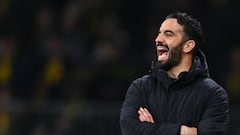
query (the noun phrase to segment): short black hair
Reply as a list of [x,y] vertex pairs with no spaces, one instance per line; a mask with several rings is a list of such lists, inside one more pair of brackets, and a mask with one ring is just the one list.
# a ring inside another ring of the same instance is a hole
[[202,28],[200,22],[190,16],[186,13],[184,12],[176,11],[176,12],[169,14],[165,19],[173,18],[177,19],[177,21],[182,27],[183,25],[184,34],[186,35],[184,35],[186,39],[191,39],[195,41],[197,46],[201,45],[202,43],[203,45],[204,40]]

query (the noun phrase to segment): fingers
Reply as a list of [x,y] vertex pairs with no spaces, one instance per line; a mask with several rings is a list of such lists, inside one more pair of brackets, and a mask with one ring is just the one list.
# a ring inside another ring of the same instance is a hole
[[149,111],[145,108],[140,107],[140,109],[138,111],[139,116],[139,120],[142,122],[145,122],[143,121],[154,123],[154,122],[153,118]]
[[193,127],[189,127],[184,125],[181,125],[180,131],[180,135],[197,135],[197,128]]

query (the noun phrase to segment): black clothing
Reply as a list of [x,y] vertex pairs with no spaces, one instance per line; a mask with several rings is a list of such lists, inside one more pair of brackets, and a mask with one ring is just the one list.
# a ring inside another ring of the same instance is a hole
[[[152,67],[152,74],[144,76],[133,81],[128,90],[123,104],[121,109],[120,120],[120,124],[123,135],[179,135],[180,131],[180,126],[184,125],[197,128],[198,135],[222,135],[226,134],[228,123],[228,97],[224,89],[209,77],[208,68],[204,54],[199,49],[194,57],[192,66],[189,72],[181,72],[177,80],[171,80],[166,72],[158,67],[158,62],[153,62]],[[140,107],[147,108],[152,115],[155,123],[144,122],[140,122],[138,112]]]

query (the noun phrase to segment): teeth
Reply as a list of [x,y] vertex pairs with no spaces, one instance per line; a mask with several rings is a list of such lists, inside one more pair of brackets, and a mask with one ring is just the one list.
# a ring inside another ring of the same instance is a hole
[[166,48],[157,48],[158,51],[168,51],[168,49]]

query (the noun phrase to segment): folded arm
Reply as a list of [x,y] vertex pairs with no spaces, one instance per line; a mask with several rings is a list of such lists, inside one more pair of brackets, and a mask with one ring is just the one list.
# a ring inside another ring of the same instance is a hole
[[[142,122],[147,122],[154,123],[154,120],[150,112],[145,108],[140,107],[138,111],[139,116],[139,120]],[[181,125],[180,130],[180,135],[197,135],[197,128],[193,127],[189,127],[185,125]]]

